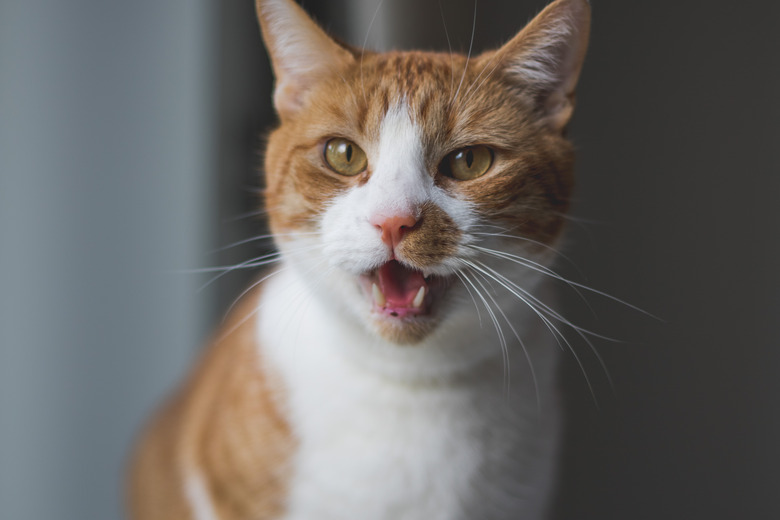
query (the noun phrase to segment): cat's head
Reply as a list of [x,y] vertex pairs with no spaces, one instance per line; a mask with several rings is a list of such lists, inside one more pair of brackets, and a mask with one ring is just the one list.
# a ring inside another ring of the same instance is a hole
[[[572,188],[573,151],[563,134],[574,107],[574,92],[588,40],[590,10],[586,0],[556,0],[502,48],[476,56],[426,52],[376,53],[348,47],[330,38],[292,0],[257,0],[258,13],[276,77],[274,100],[281,124],[270,136],[266,153],[267,208],[278,245],[299,274],[307,279],[324,302],[385,339],[402,344],[415,344],[439,330],[447,320],[467,320],[480,306],[503,305],[502,313],[517,304],[519,290],[529,290],[552,259],[551,247],[560,235]],[[493,286],[501,287],[502,296],[492,296]]]

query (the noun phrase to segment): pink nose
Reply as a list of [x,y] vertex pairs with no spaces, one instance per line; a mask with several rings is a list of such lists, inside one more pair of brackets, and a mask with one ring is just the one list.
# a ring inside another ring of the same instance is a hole
[[383,215],[376,215],[370,219],[370,223],[380,230],[382,241],[390,247],[394,249],[399,244],[402,239],[404,234],[411,229],[417,224],[417,219],[411,215],[396,215],[388,217]]

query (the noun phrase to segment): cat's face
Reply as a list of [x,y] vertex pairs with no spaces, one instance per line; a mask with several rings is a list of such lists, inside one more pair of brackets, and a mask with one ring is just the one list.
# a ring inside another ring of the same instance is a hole
[[[378,54],[349,50],[332,42],[295,7],[282,0],[259,1],[261,18],[277,75],[276,103],[282,125],[271,135],[266,153],[267,204],[271,226],[289,262],[336,311],[348,314],[378,335],[395,343],[412,344],[423,340],[448,321],[475,313],[476,294],[489,294],[495,285],[520,284],[527,290],[551,257],[550,247],[559,236],[572,185],[572,150],[562,133],[572,109],[573,78],[578,74],[587,34],[578,34],[570,13],[585,4],[580,1],[558,1],[504,48],[477,57],[421,52]],[[510,285],[498,299],[518,301]],[[522,267],[513,257],[529,262]]]

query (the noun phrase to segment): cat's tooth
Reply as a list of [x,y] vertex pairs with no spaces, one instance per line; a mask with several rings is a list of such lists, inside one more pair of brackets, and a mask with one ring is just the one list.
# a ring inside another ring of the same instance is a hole
[[375,282],[372,286],[372,293],[374,301],[378,307],[384,307],[386,303],[385,297]]
[[420,308],[422,305],[425,296],[426,290],[425,286],[421,286],[419,290],[412,303],[414,308]]

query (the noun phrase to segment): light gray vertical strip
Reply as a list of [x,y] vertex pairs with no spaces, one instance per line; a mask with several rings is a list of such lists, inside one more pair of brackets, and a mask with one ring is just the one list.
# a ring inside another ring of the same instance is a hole
[[392,1],[386,0],[346,0],[347,7],[342,11],[349,14],[349,26],[345,37],[354,45],[380,51],[389,50],[393,45],[393,39],[394,25],[390,19],[391,13],[395,8]]
[[211,18],[205,0],[110,2],[99,0],[46,1],[4,0],[0,14],[0,496],[0,519],[108,519],[121,517],[121,483],[128,445],[143,419],[190,358],[199,338],[203,307],[195,292],[198,280],[171,272],[197,263],[210,236],[206,186],[213,160],[209,81]]
[[346,6],[338,12],[333,12],[333,16],[339,16],[341,12],[349,13],[349,27],[344,37],[353,45],[362,46],[365,42],[367,48],[382,51],[395,49],[402,50],[430,50],[446,52],[450,50],[466,54],[471,46],[474,54],[488,49],[497,48],[511,37],[523,26],[530,16],[545,5],[545,0],[535,0],[526,2],[462,0],[339,0],[332,3]]

